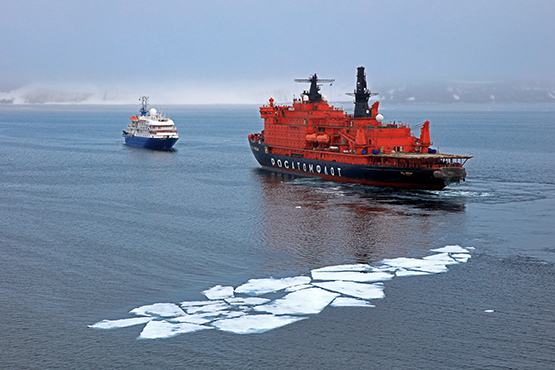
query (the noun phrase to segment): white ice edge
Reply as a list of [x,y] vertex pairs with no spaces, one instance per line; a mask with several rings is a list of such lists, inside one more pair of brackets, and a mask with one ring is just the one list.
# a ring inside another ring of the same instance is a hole
[[270,299],[257,297],[251,297],[245,298],[238,297],[234,298],[228,298],[224,301],[231,305],[259,305],[267,303],[271,300]]
[[354,298],[344,297],[337,297],[330,305],[334,307],[374,307],[376,306],[372,304],[368,301]]
[[458,245],[449,245],[444,247],[430,250],[433,252],[446,253],[468,253],[470,252],[466,249]]
[[282,316],[276,316],[269,314],[261,314],[257,315],[253,315],[215,321],[211,325],[220,330],[237,334],[246,334],[261,333],[287,325],[307,318],[308,317]]
[[344,281],[367,282],[373,282],[390,280],[394,275],[387,272],[367,272],[345,271],[332,272],[324,271],[316,271],[312,270],[312,278],[315,280],[340,280]]
[[343,265],[329,266],[311,270],[312,273],[317,272],[330,272],[351,271],[360,271],[358,272],[367,271],[371,271],[372,269],[371,265],[365,264],[351,264],[347,265]]
[[149,316],[153,315],[163,317],[169,317],[180,316],[185,313],[179,306],[173,303],[154,303],[156,304],[147,305],[136,308],[129,312],[141,316]]
[[181,307],[184,308],[198,306],[202,306],[218,304],[225,303],[225,301],[223,300],[214,300],[212,301],[184,301],[180,302]]
[[230,286],[225,286],[217,285],[213,287],[202,292],[208,299],[212,300],[216,300],[221,299],[230,298],[234,296],[234,287]]
[[142,324],[152,321],[153,317],[141,317],[139,318],[132,318],[113,320],[104,320],[89,326],[90,328],[103,329],[109,329],[122,328]]
[[163,320],[163,321],[149,321],[140,334],[138,339],[159,339],[172,337],[179,334],[188,333],[209,329],[213,329],[212,327],[199,325],[195,324],[185,323],[172,323]]

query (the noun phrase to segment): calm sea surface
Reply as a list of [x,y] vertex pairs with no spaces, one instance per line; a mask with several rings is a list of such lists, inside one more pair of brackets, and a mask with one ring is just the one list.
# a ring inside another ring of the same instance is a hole
[[[440,192],[395,190],[343,184],[274,173],[260,169],[249,150],[247,135],[263,128],[256,106],[165,106],[164,111],[177,123],[180,139],[171,153],[125,147],[121,133],[137,106],[0,106],[0,367],[8,369],[139,369],[143,368],[232,369],[540,369],[555,368],[555,105],[451,106],[382,106],[384,118],[416,125],[430,119],[432,139],[442,152],[475,156],[467,163],[468,181]],[[375,264],[386,258],[428,256],[431,249],[456,244],[471,249],[472,257],[465,263],[449,266],[449,271],[434,275],[399,277],[384,282],[385,298],[371,301],[376,307],[329,307],[307,319],[263,333],[241,335],[210,329],[164,339],[137,340],[144,324],[105,331],[88,327],[96,322],[134,317],[128,311],[152,303],[207,299],[201,292],[216,285],[238,286],[253,278],[308,276],[311,269],[334,265],[361,263]]]

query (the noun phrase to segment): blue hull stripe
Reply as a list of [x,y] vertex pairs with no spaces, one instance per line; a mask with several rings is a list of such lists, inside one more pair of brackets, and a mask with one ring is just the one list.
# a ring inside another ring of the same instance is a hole
[[151,149],[167,150],[172,148],[175,143],[179,138],[157,139],[148,138],[140,137],[135,137],[125,136],[125,141],[126,145]]

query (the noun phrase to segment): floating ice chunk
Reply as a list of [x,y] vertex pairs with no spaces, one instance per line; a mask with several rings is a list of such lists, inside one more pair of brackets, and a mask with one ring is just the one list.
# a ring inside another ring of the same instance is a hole
[[359,298],[366,299],[380,299],[385,297],[383,292],[384,286],[381,284],[367,284],[348,281],[332,281],[334,282],[312,283],[316,286],[320,287],[324,289]]
[[372,266],[372,271],[379,272],[395,272],[398,268],[394,266],[382,265],[381,266],[373,267]]
[[181,307],[183,308],[195,306],[201,306],[218,304],[225,303],[225,301],[223,300],[213,300],[211,301],[186,301],[180,302]]
[[199,306],[194,306],[185,308],[188,314],[210,313],[213,313],[229,309],[230,307],[227,303],[223,302],[223,303]]
[[328,272],[312,271],[312,278],[315,280],[340,280],[347,281],[368,282],[372,282],[389,280],[394,276],[387,272],[364,272],[350,271]]
[[212,314],[206,314],[186,315],[175,317],[176,318],[167,319],[167,321],[183,323],[188,323],[197,324],[201,325],[212,321],[221,314],[219,313],[214,313],[216,314],[210,313]]
[[463,253],[459,254],[452,254],[451,256],[456,260],[459,262],[463,263],[467,262],[468,259],[472,257],[471,256],[470,254],[466,254]]
[[444,263],[437,261],[420,259],[408,258],[400,257],[402,258],[389,259],[385,259],[381,262],[386,265],[393,266],[399,268],[410,269],[429,272],[432,273],[438,273],[448,271],[448,270]]
[[234,289],[236,293],[243,293],[253,295],[260,295],[281,290],[292,286],[309,283],[312,280],[308,277],[302,276],[296,277],[290,277],[279,279],[270,278],[256,279],[251,279],[246,283]]
[[211,300],[222,299],[232,297],[234,296],[234,288],[231,286],[225,286],[217,285],[215,286],[202,292],[207,298]]
[[446,265],[440,264],[430,264],[428,265],[423,265],[419,268],[415,268],[415,270],[420,271],[431,273],[441,273],[449,271]]
[[398,268],[411,268],[418,267],[422,264],[422,260],[420,259],[408,258],[404,257],[400,257],[398,258],[390,259],[386,259],[382,260],[382,264]]
[[171,317],[184,315],[186,313],[180,308],[176,304],[170,303],[154,303],[156,304],[142,306],[134,309],[129,312],[141,316],[147,316],[154,315],[162,317]]
[[468,253],[468,250],[459,246],[460,245],[450,245],[452,246],[447,246],[440,248],[430,250],[433,252],[448,253]]
[[242,298],[236,297],[238,298],[229,298],[225,299],[226,302],[231,305],[261,305],[266,303],[270,301],[271,300],[266,298],[252,297],[246,298]]
[[458,262],[450,257],[448,253],[439,253],[441,254],[437,254],[424,257],[423,260],[430,261],[434,261],[435,264],[442,264],[446,265],[451,264],[458,264]]
[[104,320],[89,326],[90,328],[103,329],[110,329],[127,327],[146,323],[153,319],[153,317],[142,317],[138,318],[133,318],[114,320]]
[[156,339],[167,338],[172,337],[179,334],[193,332],[201,330],[212,329],[212,327],[193,324],[187,323],[171,323],[163,320],[161,321],[149,321],[140,334],[139,339]]
[[399,277],[410,276],[424,275],[428,275],[431,273],[430,272],[411,270],[402,269],[398,269],[395,275]]
[[[244,316],[248,314],[242,311],[232,311],[230,312],[223,312],[221,316],[222,316],[222,319],[227,318],[234,318]],[[249,310],[252,308],[248,307],[247,310]]]
[[316,314],[320,312],[332,301],[340,294],[330,292],[319,288],[309,288],[290,293],[284,297],[276,300],[268,304],[254,307],[254,310],[272,313],[276,315],[295,314]]
[[368,271],[372,270],[372,267],[366,264],[352,264],[348,265],[340,265],[323,267],[323,268],[314,269],[311,271],[312,273],[317,272],[329,272],[350,271]]
[[370,304],[368,301],[364,300],[346,297],[337,297],[331,304],[331,306],[336,307],[375,307],[375,305]]
[[261,333],[287,325],[307,318],[305,317],[283,316],[278,316],[263,314],[259,315],[252,315],[214,321],[212,325],[220,330],[237,334],[244,334]]
[[284,290],[287,292],[292,292],[296,291],[313,287],[313,285],[311,284],[300,284],[302,285],[297,285],[289,287]]

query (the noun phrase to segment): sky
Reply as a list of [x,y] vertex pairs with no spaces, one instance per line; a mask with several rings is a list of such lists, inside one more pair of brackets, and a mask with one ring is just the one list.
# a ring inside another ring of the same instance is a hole
[[40,89],[94,93],[95,97],[121,102],[135,102],[138,96],[147,95],[171,103],[257,103],[267,101],[269,94],[277,99],[299,93],[308,86],[293,83],[294,78],[307,78],[314,73],[323,78],[335,78],[335,94],[354,90],[357,66],[365,66],[369,84],[408,83],[430,81],[492,81],[555,80],[555,0],[468,0],[464,1],[426,0],[347,0],[337,1],[319,0],[274,1],[254,0],[159,0],[155,1],[135,0],[0,0],[0,98]]

